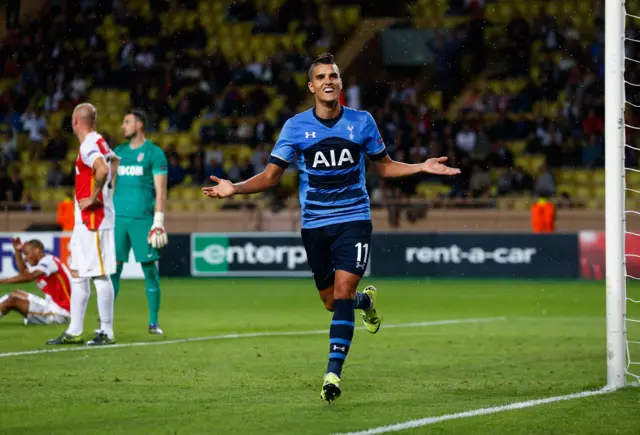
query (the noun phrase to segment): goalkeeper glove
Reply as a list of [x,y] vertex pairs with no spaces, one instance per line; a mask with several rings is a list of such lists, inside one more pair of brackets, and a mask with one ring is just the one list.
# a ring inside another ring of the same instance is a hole
[[153,248],[158,249],[165,247],[168,243],[168,237],[165,231],[164,226],[164,213],[157,211],[154,215],[153,224],[150,231],[148,238],[148,242]]

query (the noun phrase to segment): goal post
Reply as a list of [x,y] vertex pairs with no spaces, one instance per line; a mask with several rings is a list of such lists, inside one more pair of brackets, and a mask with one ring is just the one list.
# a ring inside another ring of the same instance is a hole
[[626,308],[625,222],[625,175],[624,152],[625,144],[624,111],[625,107],[624,92],[624,68],[625,60],[624,53],[625,11],[623,0],[605,0],[605,192],[606,276],[606,339],[607,361],[607,387],[613,389],[624,387],[626,383],[626,363],[627,353],[625,312]]

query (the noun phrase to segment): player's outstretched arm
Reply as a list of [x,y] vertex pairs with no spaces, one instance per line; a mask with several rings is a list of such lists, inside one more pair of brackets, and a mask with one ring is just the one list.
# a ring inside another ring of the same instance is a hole
[[220,179],[214,176],[210,177],[211,181],[218,183],[215,187],[203,187],[202,190],[205,195],[212,198],[227,198],[237,194],[250,194],[263,192],[273,187],[278,184],[285,170],[277,165],[271,163],[266,166],[263,172],[245,181],[237,183],[232,183],[228,180]]
[[12,238],[11,242],[14,249],[16,264],[19,274],[23,274],[27,272],[27,268],[23,257],[22,252],[24,244],[21,242],[20,238]]
[[14,284],[32,282],[44,274],[45,273],[39,270],[33,270],[35,271],[22,273],[10,278],[0,280],[0,284]]
[[18,237],[12,240],[12,244],[14,248],[15,254],[16,263],[18,268],[19,273],[17,276],[1,280],[0,279],[0,284],[10,284],[31,282],[35,280],[39,277],[45,273],[40,270],[36,270],[29,272],[25,264],[24,260],[22,256],[22,249],[23,245]]
[[392,160],[388,155],[375,162],[378,171],[383,178],[397,178],[410,176],[422,173],[426,173],[438,175],[456,175],[461,173],[460,169],[448,167],[443,163],[447,161],[447,157],[432,158],[417,164],[408,164]]

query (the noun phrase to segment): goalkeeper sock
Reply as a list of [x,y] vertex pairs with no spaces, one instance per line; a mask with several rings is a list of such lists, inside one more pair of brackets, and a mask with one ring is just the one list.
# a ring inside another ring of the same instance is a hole
[[371,308],[372,302],[372,301],[369,295],[361,292],[356,292],[355,307],[355,309],[369,310]]
[[115,273],[110,276],[113,285],[114,291],[114,302],[117,297],[120,289],[120,280],[123,269],[123,263],[121,262],[117,262],[116,271]]
[[155,263],[152,262],[148,263],[142,263],[142,268],[145,279],[147,302],[148,300],[149,318],[149,325],[158,324],[158,316],[160,305],[160,301],[161,295],[160,290],[159,273]]
[[355,323],[354,300],[350,299],[338,299],[334,301],[334,312],[330,330],[330,349],[327,373],[333,373],[340,377],[343,365],[348,353],[354,333]]

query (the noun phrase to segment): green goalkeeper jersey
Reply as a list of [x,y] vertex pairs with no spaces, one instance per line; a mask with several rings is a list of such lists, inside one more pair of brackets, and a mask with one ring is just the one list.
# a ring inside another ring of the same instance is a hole
[[114,151],[120,159],[117,175],[114,202],[116,217],[145,218],[152,218],[154,214],[155,196],[154,175],[167,175],[167,159],[162,149],[147,139],[140,148],[131,149],[129,143],[120,144]]

